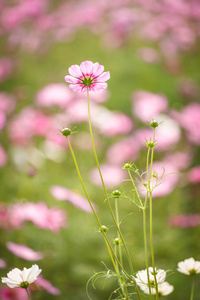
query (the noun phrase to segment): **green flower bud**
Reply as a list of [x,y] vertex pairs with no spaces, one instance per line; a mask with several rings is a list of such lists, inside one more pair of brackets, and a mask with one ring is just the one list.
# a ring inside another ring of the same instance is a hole
[[159,124],[156,120],[152,120],[152,121],[148,123],[151,127],[155,128],[159,126]]
[[118,246],[120,243],[120,242],[119,238],[115,238],[113,242],[114,242],[114,244]]
[[67,136],[71,135],[72,132],[70,128],[65,128],[61,130],[61,134],[67,137]]
[[154,172],[153,175],[154,178],[158,178],[158,173]]
[[109,229],[104,225],[102,225],[99,229],[100,232],[105,232]]
[[132,164],[130,163],[125,163],[123,167],[123,169],[130,169],[132,166]]
[[118,190],[114,190],[112,193],[113,197],[115,198],[119,198],[121,194],[122,193]]

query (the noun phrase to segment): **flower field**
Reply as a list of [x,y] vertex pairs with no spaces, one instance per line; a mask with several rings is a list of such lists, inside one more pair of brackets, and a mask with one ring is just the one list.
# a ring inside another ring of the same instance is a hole
[[[17,0],[13,1],[0,1],[0,87],[0,177],[1,181],[0,204],[0,271],[2,279],[0,286],[0,300],[28,300],[26,290],[28,286],[29,297],[35,300],[94,299],[152,299],[165,298],[170,300],[199,299],[200,295],[199,263],[200,259],[200,184],[200,75],[199,71],[200,33],[200,10],[198,1],[146,0],[87,1]],[[5,277],[8,272],[12,275],[11,284],[18,287],[6,286],[11,281]],[[131,292],[124,291],[124,284]],[[130,175],[129,169],[134,172],[134,176]],[[113,211],[115,215],[113,224],[112,215]]]

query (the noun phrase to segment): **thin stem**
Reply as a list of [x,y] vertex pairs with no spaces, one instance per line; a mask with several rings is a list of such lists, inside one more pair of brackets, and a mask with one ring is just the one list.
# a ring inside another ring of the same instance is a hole
[[141,207],[143,210],[144,208],[141,198],[139,194],[136,186],[135,181],[134,181],[130,171],[130,169],[128,169],[128,173],[132,183],[135,191]]
[[190,300],[193,300],[194,292],[194,275],[192,275],[192,282],[191,291]]
[[[119,199],[115,198],[115,206],[116,220],[118,227],[120,227],[119,218],[118,204],[118,200]],[[119,243],[118,247],[119,251],[119,258],[122,265],[123,265],[122,257],[121,244],[120,238],[119,231],[117,232],[118,234],[118,239]]]
[[[156,300],[160,299],[159,298],[158,287],[156,275],[155,268],[154,248],[153,245],[153,209],[152,198],[152,194],[153,186],[151,186],[151,181],[153,165],[154,149],[153,147],[151,150],[151,153],[150,170],[151,171],[147,172],[148,180],[148,187],[150,203],[150,242],[151,248],[152,264],[154,276],[155,283],[156,289]],[[154,127],[153,140],[153,144],[155,141],[155,129]]]
[[[133,282],[134,285],[136,289],[137,295],[139,300],[141,300],[140,294],[137,286],[135,282],[131,276],[127,273],[121,264],[115,253],[104,231],[103,230],[101,231],[104,237],[105,242],[110,256],[115,270],[118,275],[118,270],[114,260],[115,259],[117,263],[126,277]],[[101,229],[101,223],[94,209],[91,201],[88,194],[83,181],[78,165],[75,155],[68,137],[67,135],[67,141],[73,158],[75,165],[79,178],[87,199],[94,215],[99,226]],[[120,276],[119,277],[120,279]]]
[[147,275],[148,282],[149,292],[149,297],[151,300],[151,289],[150,285],[149,272],[148,267],[149,269],[148,260],[148,255],[147,240],[146,224],[146,207],[143,211],[143,232],[144,240],[145,256],[146,265]]
[[24,289],[26,290],[28,297],[28,299],[31,300],[30,295],[27,288]]
[[121,241],[124,246],[128,260],[131,272],[131,273],[135,272],[133,270],[132,261],[129,252],[122,234],[120,229],[118,226],[114,215],[112,209],[109,199],[106,189],[105,185],[101,171],[97,155],[94,142],[92,128],[91,119],[90,108],[89,95],[89,91],[87,88],[87,93],[88,111],[88,116],[90,133],[93,150],[97,166],[100,176],[106,199],[112,218],[120,236]]
[[[102,225],[96,213],[89,196],[86,189],[80,172],[76,158],[70,142],[68,137],[67,135],[67,139],[70,150],[74,161],[75,165],[79,178],[80,181],[84,191],[87,199],[94,215],[97,222],[99,226],[100,229]],[[116,271],[117,271],[117,269],[112,255],[110,249],[111,246],[110,246],[104,231],[102,229],[102,232],[104,236],[105,241],[110,255],[113,265]]]

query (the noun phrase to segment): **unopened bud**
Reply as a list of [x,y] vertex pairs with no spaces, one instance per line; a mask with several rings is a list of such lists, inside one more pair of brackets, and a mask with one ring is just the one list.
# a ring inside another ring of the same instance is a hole
[[118,190],[114,190],[112,193],[113,197],[118,198],[121,196],[121,192]]
[[61,134],[67,137],[67,136],[71,135],[72,132],[70,128],[65,128],[61,130]]
[[123,165],[123,169],[130,169],[132,166],[132,164],[130,163],[126,163]]
[[154,128],[158,127],[159,125],[159,123],[155,120],[151,120],[153,121],[149,122],[149,125]]
[[115,238],[113,242],[114,242],[114,244],[118,246],[120,243],[120,242],[119,238]]
[[109,229],[104,225],[102,225],[99,229],[100,232],[105,232]]
[[158,178],[158,173],[154,172],[153,175],[154,178]]

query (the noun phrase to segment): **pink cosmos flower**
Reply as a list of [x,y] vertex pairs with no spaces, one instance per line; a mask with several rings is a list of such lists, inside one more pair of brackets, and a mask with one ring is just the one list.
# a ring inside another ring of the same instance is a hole
[[32,261],[41,260],[43,257],[42,253],[34,251],[34,250],[30,248],[25,245],[21,244],[17,244],[12,242],[8,242],[6,245],[8,250],[18,257],[22,258],[23,259],[28,261]]
[[60,231],[60,229],[67,226],[67,218],[66,213],[65,213],[60,209],[56,207],[54,207],[48,208],[46,204],[44,202],[40,202],[36,203],[29,202],[27,203],[18,203],[12,206],[10,206],[9,211],[9,217],[8,221],[9,221],[11,227],[16,228],[20,228],[20,227],[24,222],[28,221],[33,223],[36,227],[44,229],[49,230],[56,233]]
[[[109,164],[104,164],[100,166],[106,187],[110,189],[120,185],[125,178],[126,178],[126,174],[125,173],[121,168],[121,166]],[[91,181],[96,185],[102,187],[101,181],[98,169],[97,168],[93,168],[95,169],[92,169],[89,175]]]
[[193,183],[199,183],[200,181],[200,165],[199,165],[197,166],[196,166],[189,171],[188,174],[188,180]]
[[72,93],[69,89],[64,83],[62,84],[57,83],[53,83],[46,86],[41,90],[37,93],[36,97],[35,102],[39,105],[46,107],[54,106],[65,107],[69,104],[72,99]]
[[[90,206],[86,198],[85,198],[79,194],[72,191],[64,187],[56,185],[55,185],[51,187],[51,192],[52,196],[58,200],[63,201],[68,201],[80,209],[89,213],[92,213],[91,207]],[[96,206],[93,203],[94,207]]]
[[37,279],[36,285],[38,286],[36,287],[39,287],[45,290],[49,293],[55,295],[59,295],[61,293],[60,290],[52,285],[51,282],[46,279],[41,275],[39,275]]
[[7,287],[1,287],[0,290],[0,299],[5,300],[27,300],[27,294],[25,290],[26,289],[18,288],[12,289],[6,286]]
[[95,92],[100,92],[105,89],[107,88],[107,83],[105,83],[109,78],[110,80],[110,73],[108,72],[103,72],[104,70],[104,66],[103,66],[96,62],[97,63],[93,63],[90,61],[85,61],[80,64],[80,66],[76,65],[72,65],[68,70],[69,70],[70,75],[65,76],[65,81],[70,83],[69,87],[73,90],[77,92],[79,91],[86,92],[87,90]]
[[167,99],[164,95],[156,94],[146,91],[140,90],[139,91],[135,91],[132,96],[133,110],[133,114],[139,119],[144,122],[145,122],[152,119],[157,117],[157,115],[166,110],[168,106],[168,101]]
[[187,228],[200,226],[200,214],[187,215],[183,214],[178,214],[180,215],[175,215],[169,218],[168,223],[169,226],[183,228]]

